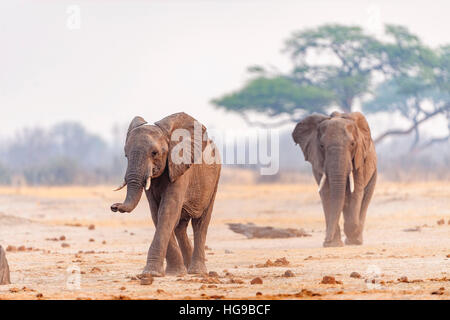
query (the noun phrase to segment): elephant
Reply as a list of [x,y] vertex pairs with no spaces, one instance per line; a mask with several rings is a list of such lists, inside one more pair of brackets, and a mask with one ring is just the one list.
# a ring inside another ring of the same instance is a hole
[[[142,117],[136,116],[129,125],[124,150],[128,163],[124,181],[117,190],[127,186],[125,202],[113,204],[110,209],[114,212],[130,212],[137,206],[144,189],[148,201],[152,217],[156,230],[148,252],[146,265],[142,274],[154,276],[193,274],[203,274],[207,272],[205,261],[205,244],[208,226],[211,218],[221,170],[220,156],[213,141],[208,138],[206,128],[186,113],[175,113],[150,126]],[[194,236],[194,246],[193,250],[186,231],[191,220]],[[166,261],[166,269],[164,270],[164,257]]]
[[314,177],[319,186],[319,191],[326,222],[326,236],[323,243],[323,247],[336,247],[343,246],[339,224],[340,215],[342,211],[344,218],[344,232],[346,236],[345,245],[361,245],[363,241],[363,230],[368,206],[373,194],[377,177],[377,157],[369,126],[363,114],[359,112],[344,113],[334,112],[329,116],[316,113],[306,117],[299,122],[292,133],[293,140],[299,145],[304,155],[305,160],[311,163]]

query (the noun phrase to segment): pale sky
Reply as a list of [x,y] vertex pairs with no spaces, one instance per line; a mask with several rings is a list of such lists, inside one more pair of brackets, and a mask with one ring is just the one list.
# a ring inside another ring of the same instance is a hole
[[[290,66],[288,58],[280,52],[284,41],[293,31],[326,23],[358,24],[375,34],[380,33],[385,23],[401,24],[408,27],[428,44],[434,46],[450,43],[450,1],[364,1],[360,0],[278,1],[235,0],[211,1],[186,0],[182,1],[122,1],[2,0],[0,4],[0,104],[2,119],[0,137],[12,136],[16,130],[26,126],[49,126],[60,121],[71,120],[80,121],[91,131],[110,139],[113,123],[127,124],[137,114],[152,123],[174,112],[185,111],[208,126],[220,129],[241,129],[247,126],[238,116],[215,109],[209,102],[213,98],[239,88],[248,77],[245,69],[252,64],[273,65],[285,70]],[[369,119],[373,132],[379,132],[389,125],[385,118],[374,117]],[[427,125],[427,130],[435,133],[446,132],[446,122],[441,118]],[[79,29],[72,24],[73,5],[81,11]]]

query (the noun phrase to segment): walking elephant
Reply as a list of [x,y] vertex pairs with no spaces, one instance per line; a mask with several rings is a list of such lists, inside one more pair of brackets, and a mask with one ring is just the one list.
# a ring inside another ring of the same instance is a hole
[[311,163],[314,176],[319,186],[319,190],[326,221],[326,235],[323,247],[343,246],[339,224],[341,212],[344,216],[344,232],[346,236],[346,245],[361,245],[363,241],[363,228],[369,203],[373,194],[377,177],[377,158],[368,123],[362,113],[356,112],[346,114],[335,112],[329,116],[314,114],[305,118],[297,124],[292,134],[294,141],[300,145],[306,161]]
[[[150,125],[141,117],[135,117],[129,126],[125,146],[125,152],[128,162],[124,183],[117,190],[127,186],[127,193],[125,201],[111,205],[112,212],[131,212],[137,205],[144,189],[148,200],[153,221],[156,228],[155,234],[148,252],[147,262],[143,272],[155,276],[170,274],[180,275],[185,273],[198,274],[207,273],[204,250],[207,230],[211,217],[221,169],[220,158],[214,144],[207,136],[206,128],[186,113],[176,113]],[[193,250],[186,232],[188,224],[191,219],[194,235],[194,246]],[[166,258],[167,266],[163,270],[164,258]]]

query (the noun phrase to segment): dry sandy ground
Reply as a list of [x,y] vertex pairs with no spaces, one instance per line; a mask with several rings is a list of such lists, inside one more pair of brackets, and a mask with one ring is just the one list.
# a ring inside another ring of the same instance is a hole
[[[108,206],[124,198],[124,192],[113,193],[110,187],[27,188],[23,189],[0,188],[0,244],[34,249],[7,253],[10,266],[12,285],[0,286],[0,299],[209,299],[213,298],[278,299],[450,299],[450,185],[444,182],[410,183],[379,183],[368,213],[364,245],[338,248],[322,248],[324,233],[324,219],[315,185],[311,183],[298,185],[221,185],[208,235],[207,268],[219,274],[219,278],[207,278],[191,276],[155,278],[153,285],[145,286],[132,278],[145,266],[146,254],[154,232],[147,203],[144,199],[132,214],[111,213]],[[229,230],[226,224],[232,222],[250,222],[265,226],[304,228],[312,237],[281,239],[248,239]],[[289,265],[263,268],[254,266],[284,257],[289,261]],[[333,276],[340,284],[320,284],[324,276]],[[287,278],[282,276],[286,270],[291,270],[295,276]],[[262,284],[249,284],[257,276],[263,280]],[[362,278],[350,277],[351,272],[358,272]],[[420,226],[420,231],[403,231]],[[62,237],[67,238],[61,241],[47,240]],[[437,225],[439,219],[444,219],[445,224]],[[96,225],[94,230],[87,229],[90,224]],[[63,242],[70,246],[62,247]]]

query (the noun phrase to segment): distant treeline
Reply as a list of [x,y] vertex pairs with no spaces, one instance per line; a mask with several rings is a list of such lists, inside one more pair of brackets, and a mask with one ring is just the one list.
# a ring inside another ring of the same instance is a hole
[[[25,129],[16,134],[14,138],[0,142],[0,184],[15,185],[63,185],[76,184],[81,185],[119,183],[123,178],[126,167],[126,160],[123,154],[123,143],[125,132],[117,132],[113,143],[109,143],[101,137],[87,131],[80,123],[66,122],[55,125],[48,129],[39,128]],[[377,146],[379,173],[384,179],[404,181],[422,179],[450,179],[450,147],[447,142],[436,144],[420,152],[411,152],[410,146],[415,137],[411,135],[406,137],[397,138]],[[280,136],[280,142],[279,173],[273,176],[258,176],[257,182],[280,182],[285,181],[294,182],[296,176],[292,173],[306,174],[310,175],[310,165],[304,161],[303,155],[299,147],[294,145],[289,131],[283,131]],[[235,165],[226,167],[235,167],[258,170],[258,165]]]
[[49,129],[37,128],[25,129],[16,134],[14,138],[2,142],[0,148],[0,184],[52,185],[109,183],[124,171],[124,158],[117,150],[123,147],[109,145],[104,139],[87,131],[80,123],[66,122],[55,125]]

